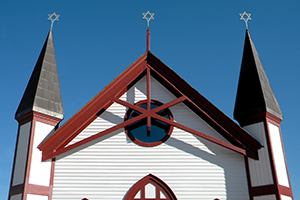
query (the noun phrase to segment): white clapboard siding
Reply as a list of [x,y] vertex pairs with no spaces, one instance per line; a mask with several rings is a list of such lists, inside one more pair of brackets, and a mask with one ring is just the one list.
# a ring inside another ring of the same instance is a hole
[[[227,199],[244,200],[249,199],[244,160],[243,156],[174,127],[171,137],[165,143],[154,147],[142,147],[132,142],[126,135],[123,128],[86,145],[86,148],[79,148],[61,157],[56,161],[53,194],[53,200],[81,199],[85,197],[91,200],[101,199],[118,200],[123,199],[128,191],[136,182],[150,173],[161,179],[171,188],[179,200],[190,199],[205,200],[218,198],[223,200]],[[107,128],[123,121],[127,108],[115,103],[108,109],[80,134],[74,139],[78,141],[96,133],[107,124]],[[227,141],[182,103],[170,108],[176,121],[224,141]],[[146,99],[145,77],[120,98],[131,103]],[[152,78],[151,80],[151,98],[166,103],[176,98]]]
[[251,178],[251,183],[253,187],[258,186],[264,185],[273,184],[273,176],[272,176],[270,163],[268,149],[268,145],[266,139],[266,135],[264,125],[264,123],[262,122],[251,125],[243,127],[246,130],[264,146],[259,150],[258,149],[259,156],[259,160],[254,160],[250,158],[248,158],[250,174]]

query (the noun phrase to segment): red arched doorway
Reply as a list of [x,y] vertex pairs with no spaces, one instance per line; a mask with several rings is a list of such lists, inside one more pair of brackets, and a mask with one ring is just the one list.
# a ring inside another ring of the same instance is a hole
[[176,196],[166,183],[165,184],[162,180],[151,174],[149,174],[140,180],[132,186],[132,187],[128,192],[124,200],[177,200]]

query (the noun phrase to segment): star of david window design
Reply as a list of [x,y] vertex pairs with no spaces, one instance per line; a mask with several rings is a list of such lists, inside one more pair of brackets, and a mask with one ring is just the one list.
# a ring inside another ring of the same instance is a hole
[[[150,125],[146,117],[142,119],[125,127],[126,133],[131,140],[137,144],[141,146],[149,147],[156,146],[162,143],[167,140],[170,136],[173,130],[173,126],[154,118],[150,118]],[[126,113],[125,117],[125,121],[141,115],[140,111],[129,109]],[[156,114],[170,120],[174,120],[170,110],[167,108],[156,113]],[[160,101],[150,100],[149,110],[152,110],[158,108],[163,105]],[[140,108],[144,109],[144,112],[148,110],[147,107],[147,100],[136,103],[135,105],[140,107]]]

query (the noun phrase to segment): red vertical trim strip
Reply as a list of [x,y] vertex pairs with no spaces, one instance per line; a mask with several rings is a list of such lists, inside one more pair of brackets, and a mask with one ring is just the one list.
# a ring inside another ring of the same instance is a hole
[[[150,69],[151,68],[147,67],[147,85],[146,83],[147,87],[146,85],[147,89],[147,111],[150,111],[151,110],[150,105],[151,101],[150,103],[151,99],[151,93],[150,95],[151,91],[150,92],[151,88],[150,83],[151,85],[150,78],[151,78],[150,75]],[[147,131],[151,131],[151,117],[149,116],[147,116]]]
[[54,178],[55,164],[55,159],[56,158],[52,159],[51,168],[50,180],[49,195],[48,200],[52,200],[53,184],[54,186],[53,182],[54,184]]
[[253,195],[252,186],[250,172],[249,166],[248,157],[244,156],[244,157],[246,172],[247,179],[248,189],[250,200],[253,200]]
[[275,188],[274,194],[275,194],[277,199],[280,199],[279,188],[278,180],[276,172],[274,157],[272,149],[273,148],[271,144],[270,137],[271,139],[270,132],[268,124],[268,118],[266,117],[263,122],[265,127],[265,135],[268,146],[267,149],[268,147],[269,158],[271,169],[272,174]]
[[155,187],[156,191],[156,199],[160,199],[158,200],[162,199],[160,197],[160,188],[159,187]]
[[145,186],[143,186],[141,190],[141,195],[140,193],[141,197],[140,195],[141,200],[145,200]]
[[147,31],[147,47],[146,51],[150,51],[150,30],[148,26]]
[[33,118],[31,122],[30,137],[28,145],[27,163],[26,164],[26,172],[24,183],[24,185],[23,200],[25,200],[27,199],[28,189],[30,173],[31,159],[32,151],[33,147],[33,143],[35,131],[34,132],[35,128],[36,120],[33,116]]

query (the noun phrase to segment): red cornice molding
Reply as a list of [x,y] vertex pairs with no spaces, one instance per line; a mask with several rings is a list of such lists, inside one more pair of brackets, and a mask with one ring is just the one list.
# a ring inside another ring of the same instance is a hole
[[44,114],[37,112],[33,111],[29,113],[25,115],[24,115],[21,117],[16,119],[19,123],[21,125],[33,120],[34,118],[38,121],[51,125],[56,126],[62,119],[57,118]]
[[279,125],[282,121],[282,120],[275,116],[267,112],[265,112],[263,113],[257,114],[247,118],[239,121],[241,126],[243,127],[253,124],[265,121],[266,118],[271,120],[276,124],[279,126]]

